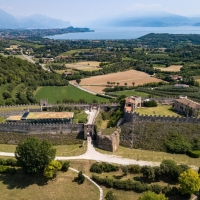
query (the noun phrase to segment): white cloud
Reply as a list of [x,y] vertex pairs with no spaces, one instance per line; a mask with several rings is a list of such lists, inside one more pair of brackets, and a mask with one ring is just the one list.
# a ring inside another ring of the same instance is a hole
[[155,10],[159,10],[164,7],[160,4],[143,4],[135,3],[137,4],[133,4],[129,6],[127,6],[124,8],[128,11],[137,10],[147,10],[151,11]]

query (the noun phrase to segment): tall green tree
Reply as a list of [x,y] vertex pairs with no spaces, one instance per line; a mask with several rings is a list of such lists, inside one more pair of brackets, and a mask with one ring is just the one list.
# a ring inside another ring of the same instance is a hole
[[29,137],[24,141],[19,143],[17,147],[16,146],[15,157],[16,158],[18,163],[23,169],[26,173],[37,174],[43,174],[44,172],[45,167],[48,166],[51,161],[55,159],[56,151],[51,144],[47,141],[41,141],[37,138],[33,137]]

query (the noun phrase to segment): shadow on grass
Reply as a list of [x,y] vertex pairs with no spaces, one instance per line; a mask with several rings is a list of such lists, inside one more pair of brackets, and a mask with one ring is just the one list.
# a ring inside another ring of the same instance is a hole
[[7,185],[7,188],[11,190],[14,189],[24,189],[30,186],[35,184],[39,186],[43,186],[48,184],[48,179],[42,176],[37,176],[26,174],[20,169],[21,170],[18,170],[16,174],[12,175],[8,174],[1,174],[0,177],[0,182],[1,182],[5,185]]
[[112,176],[116,179],[120,179],[124,177],[124,175],[114,175]]

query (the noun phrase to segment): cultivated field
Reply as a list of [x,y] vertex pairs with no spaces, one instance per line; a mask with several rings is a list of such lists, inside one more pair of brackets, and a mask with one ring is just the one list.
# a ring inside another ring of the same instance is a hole
[[173,72],[179,72],[180,70],[183,66],[181,65],[172,65],[166,68],[162,68],[164,67],[159,68],[155,67],[156,68],[162,70],[160,71]]
[[93,71],[102,69],[100,68],[99,67],[99,63],[101,62],[92,61],[89,61],[85,62],[80,62],[67,64],[65,65],[67,69],[78,69],[84,71]]
[[134,70],[129,70],[129,71],[114,73],[104,75],[96,76],[84,79],[82,79],[80,85],[84,86],[82,87],[89,86],[95,86],[93,89],[91,87],[90,89],[94,91],[99,92],[101,89],[99,87],[95,87],[98,86],[102,86],[105,88],[107,84],[108,81],[117,83],[118,82],[119,82],[119,86],[124,86],[125,83],[127,83],[127,86],[132,86],[132,82],[136,83],[135,84],[135,86],[140,85],[142,85],[146,83],[155,82],[159,82],[162,80],[149,76],[151,75],[146,74],[146,73]]

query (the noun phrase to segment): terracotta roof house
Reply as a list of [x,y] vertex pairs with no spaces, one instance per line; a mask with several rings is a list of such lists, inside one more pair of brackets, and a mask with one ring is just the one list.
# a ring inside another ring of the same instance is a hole
[[198,117],[200,113],[200,104],[191,100],[186,97],[182,97],[180,98],[175,100],[174,105],[173,103],[173,108],[177,111],[186,115],[187,116],[189,116]]
[[141,97],[129,96],[131,97],[127,97],[125,100],[125,112],[132,113],[130,112],[134,112],[135,109],[139,107],[141,107],[142,102],[142,98]]

